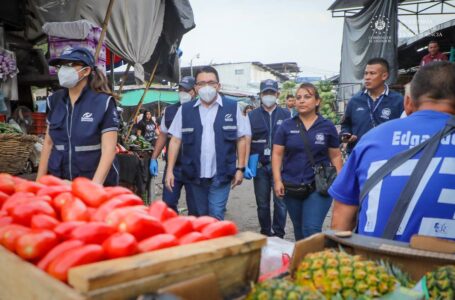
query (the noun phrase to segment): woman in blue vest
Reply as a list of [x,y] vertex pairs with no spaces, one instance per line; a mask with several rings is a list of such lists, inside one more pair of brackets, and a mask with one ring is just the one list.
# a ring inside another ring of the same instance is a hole
[[116,97],[108,87],[105,75],[96,68],[94,57],[88,49],[78,47],[65,50],[60,57],[51,60],[49,64],[58,68],[58,76],[59,82],[63,89],[57,91],[47,99],[48,111],[47,117],[48,129],[45,138],[37,178],[49,173],[63,179],[72,180],[77,177],[86,177],[97,183],[107,185],[117,185],[119,179],[118,164],[116,160],[116,152],[117,134],[119,122],[116,106]]
[[[321,231],[321,228],[332,201],[331,196],[323,196],[315,190],[313,166],[305,151],[305,145],[300,130],[305,134],[309,142],[311,152],[317,165],[322,164],[326,165],[331,164],[340,172],[342,165],[341,154],[339,148],[339,140],[337,131],[332,122],[319,115],[318,111],[321,101],[316,88],[313,84],[303,83],[298,89],[296,95],[296,105],[297,115],[284,121],[275,134],[272,157],[272,166],[275,192],[278,197],[283,197],[290,217],[294,227],[295,239],[299,240]],[[299,186],[306,191],[306,194],[297,196],[284,187],[287,186]]]

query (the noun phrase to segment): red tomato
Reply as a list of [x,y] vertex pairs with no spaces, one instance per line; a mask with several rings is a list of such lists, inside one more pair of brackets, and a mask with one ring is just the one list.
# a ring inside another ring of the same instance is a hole
[[24,226],[15,224],[10,224],[0,228],[0,241],[3,246],[13,252],[15,251],[16,242],[19,237],[29,232],[31,230],[30,229]]
[[5,193],[0,190],[0,208],[2,207],[5,202],[10,196],[10,195]]
[[44,185],[36,182],[30,181],[25,181],[15,185],[15,192],[30,192],[34,194],[35,194],[43,188],[46,186]]
[[70,235],[71,239],[81,240],[86,244],[101,244],[109,237],[117,231],[112,227],[104,223],[100,222],[92,222],[90,223],[84,224],[77,227],[72,231]]
[[52,198],[54,198],[60,194],[64,193],[71,192],[71,186],[69,185],[59,185],[55,186],[47,186],[43,188],[37,192],[37,196],[47,195],[51,197]]
[[193,229],[192,223],[190,220],[183,216],[179,216],[168,220],[163,223],[163,226],[166,231],[166,233],[172,234],[178,238],[179,238],[194,230]]
[[196,242],[203,241],[207,239],[199,232],[195,231],[196,232],[191,232],[185,235],[179,239],[179,243],[180,245],[189,244]]
[[84,202],[77,198],[75,198],[71,201],[66,201],[64,205],[62,206],[61,211],[61,217],[62,221],[66,222],[71,221],[89,221],[90,219],[90,215],[87,207]]
[[3,216],[1,217],[0,218],[0,227],[2,227],[6,225],[14,223],[13,222],[13,218],[9,216]]
[[237,227],[234,222],[228,221],[218,221],[220,222],[213,223],[208,225],[202,229],[202,233],[207,239],[211,239],[225,236],[234,235],[238,232]]
[[51,249],[55,247],[58,243],[57,235],[53,231],[47,230],[32,230],[24,235],[23,235],[18,238],[16,242],[16,253],[24,259],[27,260],[32,260],[39,259],[45,256]]
[[2,207],[2,211],[6,212],[10,215],[11,211],[17,204],[27,202],[31,199],[35,197],[32,193],[26,193],[20,192],[12,195],[5,201]]
[[48,202],[42,201],[30,201],[30,202],[19,204],[12,209],[11,215],[15,223],[21,224],[26,226],[30,226],[31,218],[35,215],[40,214],[44,214],[52,217],[56,217],[56,213],[52,207]]
[[74,200],[75,198],[73,194],[69,192],[65,192],[58,195],[54,198],[53,197],[52,204],[53,206],[56,210],[61,211],[61,209],[65,203],[69,202]]
[[83,246],[85,244],[81,241],[77,240],[70,240],[57,245],[51,250],[38,262],[37,267],[43,270],[46,270],[51,262],[61,255],[68,251],[77,247]]
[[79,198],[88,206],[97,208],[109,198],[107,198],[108,194],[104,189],[102,185],[95,183],[87,178],[79,177],[72,182],[72,188],[73,194]]
[[31,221],[31,228],[34,229],[42,229],[53,230],[60,222],[55,218],[48,215],[43,214],[40,214],[32,216]]
[[120,232],[114,234],[104,241],[103,246],[102,244],[105,254],[105,256],[110,259],[129,256],[136,254],[138,251],[138,245],[136,239],[132,234],[126,232],[120,233]]
[[160,221],[165,221],[167,218],[167,213],[168,207],[164,201],[155,201],[150,205],[149,212],[149,216],[150,214],[153,218],[154,217]]
[[41,177],[36,181],[46,186],[55,186],[68,185],[65,181],[57,177],[50,175],[45,175]]
[[147,207],[146,207],[142,205],[136,205],[138,206],[134,206],[117,208],[108,213],[108,214],[105,219],[105,222],[110,225],[114,227],[118,227],[119,224],[126,215],[131,212],[136,212],[147,215]]
[[54,232],[58,235],[59,239],[63,240],[67,240],[71,238],[71,234],[74,229],[79,226],[87,224],[87,222],[83,221],[70,221],[68,222],[64,222],[59,224],[54,228]]
[[218,220],[217,219],[210,216],[201,216],[192,221],[193,226],[195,231],[200,231],[206,226],[213,223],[218,222]]
[[10,174],[4,173],[0,173],[0,191],[6,194],[10,195],[14,193],[15,191],[15,183],[12,176]]
[[176,217],[178,216],[177,211],[176,213],[173,209],[169,208],[168,208],[166,212],[165,220],[171,219]]
[[144,253],[145,252],[172,247],[178,245],[178,241],[176,237],[174,235],[170,234],[159,234],[152,237],[146,239],[140,242],[138,246],[140,252]]
[[47,270],[50,275],[66,283],[69,269],[78,266],[95,262],[102,260],[104,255],[103,248],[99,245],[91,244],[74,248],[64,253],[51,262]]
[[114,209],[122,207],[127,207],[131,206],[142,205],[143,201],[137,195],[131,194],[125,194],[116,197],[102,204],[97,210],[93,216],[92,221],[104,221],[109,213]]
[[146,214],[135,212],[130,212],[124,217],[117,227],[119,232],[127,232],[133,235],[139,241],[151,236],[158,234],[166,232],[160,222],[156,219]]
[[111,199],[119,195],[128,194],[132,194],[134,193],[130,190],[124,187],[118,186],[114,186],[116,187],[106,187],[104,188],[107,193],[107,199]]

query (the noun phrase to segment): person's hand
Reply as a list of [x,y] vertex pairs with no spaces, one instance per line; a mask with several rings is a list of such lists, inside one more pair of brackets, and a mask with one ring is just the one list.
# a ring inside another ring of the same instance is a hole
[[285,190],[284,185],[282,181],[277,181],[279,182],[274,183],[274,190],[277,197],[282,198],[285,194]]
[[168,168],[166,174],[165,181],[165,185],[168,190],[172,192],[172,190],[174,186],[174,177],[173,170],[172,170]]
[[248,180],[252,179],[254,177],[253,174],[252,170],[248,167],[246,167],[245,170],[244,174],[244,178]]
[[233,189],[237,186],[241,184],[243,180],[243,176],[244,176],[242,171],[238,170],[237,170],[233,179],[231,183],[231,188]]
[[351,135],[351,136],[348,140],[347,142],[349,143],[353,143],[357,141],[357,139],[358,139],[356,135]]
[[150,172],[151,175],[154,176],[158,176],[158,163],[157,159],[152,159],[150,162],[149,168]]

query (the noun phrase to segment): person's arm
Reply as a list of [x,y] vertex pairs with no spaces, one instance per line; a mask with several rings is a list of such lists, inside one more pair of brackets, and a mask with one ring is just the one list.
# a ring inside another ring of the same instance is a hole
[[116,147],[117,143],[118,135],[117,131],[109,131],[102,134],[101,139],[101,158],[93,178],[92,180],[97,183],[103,184],[111,168],[116,155]]
[[336,168],[337,173],[339,173],[341,170],[343,165],[341,152],[339,148],[329,148],[328,150],[328,154],[332,165]]
[[334,230],[351,231],[354,229],[356,222],[356,218],[358,206],[354,205],[348,205],[341,202],[335,200],[334,203],[332,215],[332,219],[331,228]]
[[47,174],[48,170],[48,164],[51,152],[53,146],[53,142],[49,134],[49,129],[47,129],[43,144],[43,147],[41,152],[40,161],[38,169],[37,176],[36,180],[41,179],[39,178]]
[[272,158],[272,169],[275,193],[277,197],[283,197],[285,192],[284,185],[282,181],[281,175],[282,163],[284,155],[285,147],[281,145],[275,144],[273,145]]
[[171,192],[174,185],[174,175],[173,171],[181,145],[181,141],[178,137],[173,136],[170,141],[169,146],[168,153],[167,168],[165,180],[165,185]]
[[[243,136],[237,139],[237,153],[238,167],[240,168],[244,168],[245,166],[245,162],[246,144],[246,140],[245,136]],[[243,172],[239,170],[237,170],[231,184],[231,188],[234,188],[242,183],[243,179]]]
[[346,108],[345,113],[341,121],[341,134],[345,134],[347,133],[352,135],[347,138],[343,138],[341,142],[348,143],[352,143],[356,141],[358,137],[353,134],[352,125],[352,98],[348,103]]

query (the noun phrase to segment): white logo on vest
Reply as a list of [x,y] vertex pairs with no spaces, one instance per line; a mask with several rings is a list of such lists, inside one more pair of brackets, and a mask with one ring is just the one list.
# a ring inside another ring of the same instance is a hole
[[325,143],[325,137],[323,133],[317,133],[315,137],[315,144],[317,144],[324,145]]
[[226,114],[225,117],[225,122],[233,122],[233,119],[232,114]]
[[81,122],[93,122],[94,118],[93,120],[92,113],[88,112],[87,112],[83,114],[81,118]]
[[381,112],[381,118],[389,120],[387,119],[390,119],[391,111],[391,109],[389,108],[384,108]]

